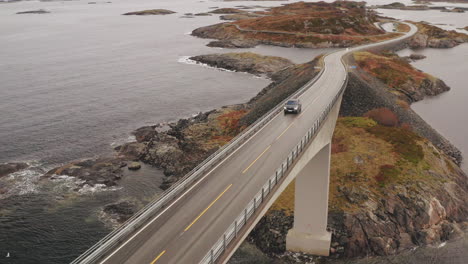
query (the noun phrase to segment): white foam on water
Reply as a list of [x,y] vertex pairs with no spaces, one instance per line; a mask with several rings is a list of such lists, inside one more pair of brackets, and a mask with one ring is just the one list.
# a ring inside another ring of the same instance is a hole
[[118,140],[111,142],[110,146],[112,147],[116,147],[124,144],[134,142],[136,141],[136,137],[133,135],[128,136],[126,139],[124,139],[126,138]]
[[24,170],[9,174],[6,178],[7,192],[3,194],[1,198],[5,198],[14,195],[23,195],[35,193],[38,193],[38,182],[43,174],[43,172],[40,168],[35,166],[30,163],[30,167]]
[[96,184],[93,186],[86,184],[85,183],[78,191],[79,194],[87,195],[88,194],[93,194],[97,192],[112,191],[116,191],[122,189],[122,187],[118,187],[112,186],[114,187],[108,187],[104,184]]
[[445,246],[446,246],[447,242],[443,242],[437,246],[437,248],[441,248]]

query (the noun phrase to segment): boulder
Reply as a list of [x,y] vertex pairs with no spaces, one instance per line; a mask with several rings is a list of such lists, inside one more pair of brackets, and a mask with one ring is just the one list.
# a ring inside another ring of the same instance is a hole
[[139,170],[141,168],[141,164],[138,162],[133,162],[129,164],[128,165],[128,169],[131,170]]

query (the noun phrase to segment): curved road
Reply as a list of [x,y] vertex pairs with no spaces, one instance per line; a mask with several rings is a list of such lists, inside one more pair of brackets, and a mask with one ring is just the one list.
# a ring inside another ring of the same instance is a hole
[[417,28],[410,24],[411,31],[398,38],[380,43],[342,50],[327,55],[324,59],[325,68],[322,76],[305,91],[300,97],[303,104],[303,109],[301,115],[288,115],[278,114],[267,124],[233,153],[174,201],[125,241],[121,245],[99,262],[107,264],[128,263],[154,264],[159,263],[198,263],[206,254],[267,180],[272,175],[280,164],[313,124],[322,110],[332,99],[340,89],[347,75],[347,70],[340,59],[348,53],[359,50],[400,41],[411,36],[416,33]]

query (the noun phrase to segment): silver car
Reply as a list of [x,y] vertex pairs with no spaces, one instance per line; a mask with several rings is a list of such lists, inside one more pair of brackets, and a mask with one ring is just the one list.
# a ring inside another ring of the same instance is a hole
[[302,107],[301,103],[299,99],[292,99],[287,101],[284,107],[284,113],[286,114],[290,113],[294,113],[296,114],[301,112]]

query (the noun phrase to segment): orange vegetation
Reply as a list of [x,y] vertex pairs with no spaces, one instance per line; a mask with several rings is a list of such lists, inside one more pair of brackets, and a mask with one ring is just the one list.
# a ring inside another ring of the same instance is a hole
[[431,78],[431,76],[412,67],[408,62],[394,54],[377,54],[369,52],[358,52],[354,53],[354,57],[360,68],[380,79],[391,88],[397,88],[411,80],[415,85],[419,86],[424,79]]
[[372,119],[378,123],[379,124],[385,126],[394,127],[398,126],[399,122],[397,115],[387,108],[378,108],[370,111],[364,114],[364,117],[367,117]]

